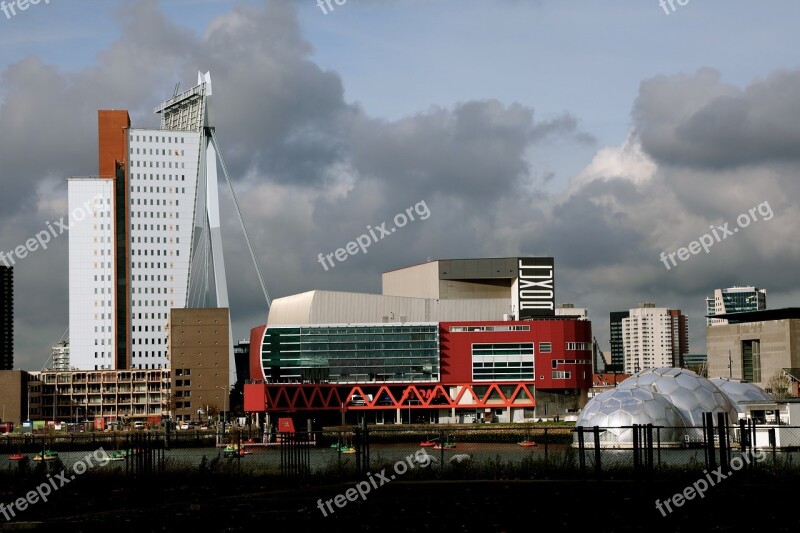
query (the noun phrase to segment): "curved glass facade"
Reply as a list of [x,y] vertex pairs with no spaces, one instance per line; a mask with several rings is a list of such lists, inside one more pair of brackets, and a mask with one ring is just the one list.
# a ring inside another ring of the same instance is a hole
[[353,383],[386,382],[438,382],[440,378],[439,343],[439,323],[394,324],[371,325],[337,325],[267,328],[262,347],[262,361],[267,383]]

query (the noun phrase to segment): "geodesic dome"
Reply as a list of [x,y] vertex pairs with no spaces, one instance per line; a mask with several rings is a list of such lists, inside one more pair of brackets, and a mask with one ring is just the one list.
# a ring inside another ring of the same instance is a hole
[[[662,426],[659,435],[662,444],[677,444],[683,441],[685,422],[680,413],[664,395],[642,388],[616,388],[602,393],[588,402],[577,419],[576,426],[590,427],[597,426],[605,430],[600,436],[601,446],[631,446],[633,442],[633,430],[629,426],[636,424]],[[588,446],[592,447],[593,437],[587,435],[586,440]]]
[[675,408],[680,412],[686,425],[699,428],[703,426],[702,414],[706,412],[717,413],[725,413],[730,424],[736,423],[738,416],[737,411],[730,399],[711,381],[689,370],[680,368],[657,368],[643,370],[633,375],[619,384],[618,389],[644,389],[664,395]]
[[746,411],[740,402],[747,401],[773,400],[772,396],[759,386],[731,378],[726,378],[721,377],[710,379],[729,399],[739,413],[743,415]]

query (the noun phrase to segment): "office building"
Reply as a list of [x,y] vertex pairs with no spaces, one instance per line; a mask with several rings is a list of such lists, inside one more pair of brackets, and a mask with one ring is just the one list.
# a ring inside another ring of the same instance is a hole
[[579,308],[575,307],[573,303],[564,303],[562,304],[557,304],[555,312],[555,316],[568,316],[577,318],[581,320],[588,320],[588,309],[584,308]]
[[[196,86],[163,102],[154,111],[161,116],[161,129],[132,129],[127,110],[101,110],[98,114],[99,175],[69,178],[68,190],[70,215],[69,270],[70,366],[82,370],[164,369],[168,367],[166,329],[171,308],[228,308],[228,299],[220,232],[217,181],[217,152],[210,110],[212,90],[209,74],[200,75]],[[233,356],[229,345],[228,360]]]
[[622,332],[622,320],[630,317],[629,311],[623,311],[619,312],[610,312],[610,365],[606,369],[607,372],[616,372],[620,373],[624,371],[625,365],[624,346]]
[[242,412],[244,409],[244,386],[250,379],[250,339],[242,339],[234,347],[234,356],[236,376],[236,380],[230,393],[229,411]]
[[29,372],[18,370],[0,370],[0,405],[2,405],[2,411],[0,414],[0,422],[9,423],[13,424],[13,427],[18,427],[22,421],[27,419],[28,413],[28,393],[27,386],[31,378]]
[[14,302],[13,279],[13,267],[9,267],[0,265],[0,370],[12,370],[14,361]]
[[637,308],[629,310],[629,318],[622,318],[622,337],[623,341],[625,373],[631,374],[646,369],[683,366],[683,358],[688,352],[688,326],[687,317],[678,310],[672,310],[665,308],[657,308],[651,303],[643,303]]
[[746,287],[735,287],[723,289],[715,289],[713,297],[706,298],[707,318],[707,326],[712,326],[726,323],[723,319],[713,317],[716,315],[748,311],[766,310],[766,290],[751,286]]
[[229,314],[227,308],[212,308],[200,309],[186,308],[171,310],[168,331],[169,358],[171,369],[171,394],[170,407],[175,420],[196,420],[207,421],[211,413],[226,413],[229,409],[229,366],[228,349],[230,334]]
[[794,370],[800,368],[800,308],[784,308],[723,314],[720,318],[728,322],[707,328],[707,361],[710,377],[728,377],[753,383],[769,391],[769,380],[778,375],[785,374],[792,374]]
[[245,385],[245,411],[273,416],[294,416],[331,422],[365,420],[371,423],[519,421],[536,417],[573,416],[583,405],[592,382],[592,338],[590,321],[574,316],[556,316],[554,301],[554,266],[552,258],[495,258],[440,260],[383,273],[383,294],[312,291],[274,300],[266,325],[253,329],[251,336],[250,383]]

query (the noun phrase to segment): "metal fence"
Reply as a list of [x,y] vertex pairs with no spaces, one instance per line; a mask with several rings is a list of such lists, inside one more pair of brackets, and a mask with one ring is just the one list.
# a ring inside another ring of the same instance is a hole
[[[800,472],[800,427],[781,425],[757,425],[747,420],[733,426],[708,414],[702,427],[663,427],[643,424],[624,427],[576,427],[566,424],[555,426],[517,424],[499,427],[492,424],[465,426],[362,426],[340,427],[314,432],[281,433],[265,437],[238,428],[224,433],[184,431],[168,433],[153,431],[0,437],[0,473],[14,473],[37,463],[50,463],[66,469],[92,451],[101,450],[109,459],[101,471],[119,475],[141,477],[174,473],[270,476],[306,483],[327,479],[350,479],[391,468],[405,479],[518,479],[598,477],[633,478],[701,470]],[[409,465],[399,474],[398,463]]]

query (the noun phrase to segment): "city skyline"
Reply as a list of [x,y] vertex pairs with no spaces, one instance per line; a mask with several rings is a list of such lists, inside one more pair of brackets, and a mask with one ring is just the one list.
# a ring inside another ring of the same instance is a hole
[[[378,5],[349,2],[324,16],[313,3],[262,1],[191,3],[191,9],[170,3],[132,2],[123,9],[91,0],[74,7],[43,3],[2,22],[0,129],[14,132],[0,148],[4,194],[0,201],[0,251],[16,250],[69,211],[66,179],[94,169],[98,109],[128,109],[135,127],[158,129],[152,106],[203,71],[214,73],[216,125],[262,272],[275,297],[317,289],[380,292],[377,273],[440,257],[553,256],[558,266],[557,301],[588,309],[597,341],[608,351],[609,313],[651,300],[688,315],[692,351],[705,352],[705,299],[715,288],[751,284],[770,290],[770,308],[793,307],[799,296],[789,267],[800,252],[790,235],[798,217],[795,146],[800,72],[791,52],[800,40],[790,23],[800,12],[800,6],[780,1],[769,11],[739,0],[723,10],[695,1],[667,16],[656,3],[622,7],[584,2],[579,10],[552,2],[498,2],[490,7],[396,2]],[[15,367],[40,370],[68,324],[68,237],[53,235],[46,249],[15,257]],[[220,213],[234,337],[244,338],[251,327],[267,322],[267,310],[229,194],[220,190]],[[413,224],[325,271],[316,257],[423,201],[431,215],[424,223]],[[691,244],[717,231],[708,253]],[[720,22],[712,41],[698,20]],[[666,270],[660,254],[675,257]],[[768,204],[771,216],[754,208]]]

